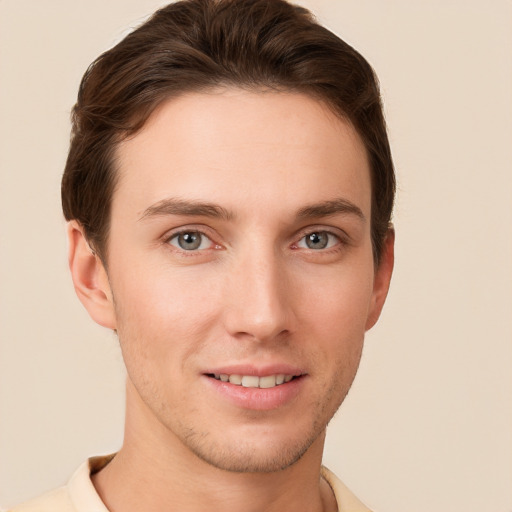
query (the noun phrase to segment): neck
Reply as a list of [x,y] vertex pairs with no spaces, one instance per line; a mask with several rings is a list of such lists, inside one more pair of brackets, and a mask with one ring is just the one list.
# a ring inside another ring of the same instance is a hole
[[135,413],[131,403],[127,410],[124,445],[114,459],[101,471],[93,476],[93,483],[98,493],[110,512],[133,512],[145,509],[160,512],[175,510],[190,512],[209,510],[256,512],[263,510],[267,512],[290,510],[307,512],[336,511],[336,503],[328,484],[320,478],[320,471],[325,432],[317,438],[303,456],[295,463],[280,471],[268,473],[238,473],[217,468],[202,460],[193,453],[152,415]]

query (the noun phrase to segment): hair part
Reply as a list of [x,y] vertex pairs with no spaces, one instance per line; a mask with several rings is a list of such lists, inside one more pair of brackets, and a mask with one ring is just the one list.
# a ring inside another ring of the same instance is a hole
[[371,235],[375,263],[379,262],[384,241],[390,225],[396,185],[377,77],[366,60],[349,45],[316,22],[309,11],[281,0],[181,0],[157,11],[143,24],[114,47],[101,55],[89,66],[81,82],[77,102],[72,111],[72,137],[62,182],[62,200],[64,216],[68,220],[75,219],[80,223],[90,244],[106,264],[111,204],[117,178],[115,153],[118,143],[138,132],[161,103],[182,93],[205,91],[220,87],[235,87],[253,90],[270,89],[307,94],[325,103],[336,114],[352,123],[367,149],[371,173],[372,196],[371,215]]

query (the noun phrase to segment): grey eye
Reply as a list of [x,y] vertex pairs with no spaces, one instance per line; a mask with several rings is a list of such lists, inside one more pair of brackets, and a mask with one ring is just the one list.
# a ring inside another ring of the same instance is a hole
[[204,249],[208,248],[211,244],[211,240],[207,236],[200,232],[196,231],[191,231],[189,232],[185,232],[179,233],[173,236],[169,241],[170,244],[180,249],[187,251],[192,251],[200,249]]
[[308,234],[301,239],[298,244],[297,244],[299,248],[305,248],[315,250],[320,250],[333,247],[340,242],[340,238],[332,233],[325,231],[317,231]]
[[319,232],[317,233],[313,233],[306,235],[305,239],[306,245],[309,249],[323,249],[328,246],[329,238],[327,232]]

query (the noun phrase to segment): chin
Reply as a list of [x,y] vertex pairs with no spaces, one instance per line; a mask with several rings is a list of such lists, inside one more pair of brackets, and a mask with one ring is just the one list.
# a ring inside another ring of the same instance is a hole
[[268,431],[246,436],[235,436],[228,434],[221,440],[212,440],[209,435],[201,436],[191,432],[185,442],[189,450],[205,463],[218,469],[229,472],[238,473],[271,473],[284,470],[296,464],[306,453],[317,440],[323,441],[325,431],[324,427],[294,439],[289,436],[279,436],[279,439],[270,439],[271,435]]

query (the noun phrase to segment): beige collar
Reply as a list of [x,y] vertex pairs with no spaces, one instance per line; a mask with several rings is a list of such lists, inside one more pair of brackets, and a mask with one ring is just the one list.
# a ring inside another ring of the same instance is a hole
[[[104,467],[114,458],[115,453],[107,456],[93,457],[81,465],[68,482],[67,490],[77,512],[109,512],[97,493],[92,483],[90,476],[99,471]],[[333,473],[323,466],[321,472],[322,477],[326,480],[333,492],[337,503],[339,512],[371,512]]]

